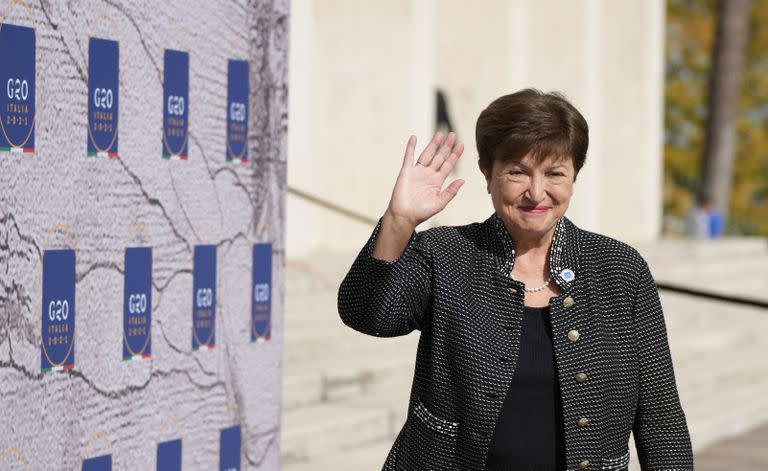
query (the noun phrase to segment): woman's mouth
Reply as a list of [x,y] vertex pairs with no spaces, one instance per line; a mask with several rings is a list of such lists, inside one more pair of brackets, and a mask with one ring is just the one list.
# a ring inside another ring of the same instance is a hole
[[537,214],[546,212],[549,208],[550,207],[542,206],[531,206],[525,207],[521,206],[520,209],[524,212],[528,213]]

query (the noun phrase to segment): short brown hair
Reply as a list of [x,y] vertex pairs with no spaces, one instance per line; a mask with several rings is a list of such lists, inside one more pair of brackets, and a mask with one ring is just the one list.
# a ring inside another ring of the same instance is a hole
[[561,94],[557,92],[544,93],[536,89],[529,88],[497,98],[481,112],[476,125],[476,142],[479,155],[480,165],[484,172],[491,171],[495,160],[506,162],[520,159],[530,152],[537,163],[551,156],[562,158],[572,158],[575,171],[577,174],[585,162],[589,139],[587,122],[578,110]]

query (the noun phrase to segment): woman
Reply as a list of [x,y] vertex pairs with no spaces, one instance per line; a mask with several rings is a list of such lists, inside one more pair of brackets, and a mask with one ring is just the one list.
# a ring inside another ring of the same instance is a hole
[[443,209],[464,183],[458,179],[442,190],[442,185],[464,150],[454,134],[434,136],[414,164],[415,137],[410,138],[388,208],[340,286],[337,308],[344,323],[362,333],[384,337],[404,335],[415,329],[421,330],[407,419],[384,464],[384,470],[625,470],[629,461],[628,440],[632,430],[643,470],[693,470],[689,433],[678,396],[659,297],[647,264],[636,250],[616,240],[580,229],[564,216],[588,148],[588,126],[581,114],[562,95],[529,89],[498,98],[482,112],[475,127],[479,161],[496,212],[484,222],[455,227],[439,227],[415,234],[415,227]]

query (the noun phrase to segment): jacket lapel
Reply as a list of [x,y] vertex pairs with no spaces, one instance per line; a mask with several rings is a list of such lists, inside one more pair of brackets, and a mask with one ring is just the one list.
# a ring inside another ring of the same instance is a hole
[[[565,292],[578,275],[578,229],[570,220],[563,216],[557,222],[548,256],[551,275],[560,288]],[[500,217],[495,213],[484,222],[488,227],[488,245],[491,249],[496,259],[496,270],[507,278],[511,272],[515,262],[515,251],[514,244]]]

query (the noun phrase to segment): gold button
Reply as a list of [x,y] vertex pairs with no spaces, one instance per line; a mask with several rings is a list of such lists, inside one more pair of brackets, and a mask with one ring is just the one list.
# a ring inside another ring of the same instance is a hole
[[575,379],[577,382],[582,383],[587,381],[589,379],[588,378],[587,374],[583,372],[580,372],[576,374]]
[[564,307],[569,308],[574,305],[574,300],[570,295],[563,300],[563,303]]
[[581,427],[583,427],[589,424],[590,420],[589,418],[584,418],[586,417],[578,419],[577,424]]
[[586,469],[589,465],[590,464],[589,460],[585,460],[587,459],[583,460],[579,463],[580,470],[581,469]]
[[574,329],[569,331],[567,335],[568,339],[572,342],[574,342],[578,341],[580,337],[580,333],[578,332],[579,331]]
[[515,288],[510,287],[509,289],[508,287],[508,292],[513,293],[513,294],[518,292],[519,291]]

